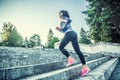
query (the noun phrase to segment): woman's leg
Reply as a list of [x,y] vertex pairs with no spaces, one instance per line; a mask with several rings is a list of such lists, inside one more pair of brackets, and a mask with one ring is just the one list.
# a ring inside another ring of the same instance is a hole
[[65,35],[59,46],[59,50],[67,57],[69,57],[70,56],[68,52],[64,47],[70,42],[69,37],[66,35]]
[[71,41],[71,36],[69,32],[67,33],[66,33],[63,39],[60,44],[59,48],[62,53],[68,58],[68,62],[66,66],[68,66],[72,65],[75,61],[75,59],[70,56],[68,52],[64,47]]
[[74,39],[72,41],[72,45],[75,51],[79,57],[80,61],[81,59],[82,65],[85,65],[86,64],[85,59],[81,51],[80,50],[79,45],[77,39],[77,33],[74,37]]
[[72,44],[75,51],[79,57],[81,61],[83,66],[82,71],[82,72],[81,76],[85,76],[90,70],[90,69],[86,64],[85,59],[81,51],[80,50],[77,38],[77,34],[75,32],[74,35],[74,39],[72,39]]

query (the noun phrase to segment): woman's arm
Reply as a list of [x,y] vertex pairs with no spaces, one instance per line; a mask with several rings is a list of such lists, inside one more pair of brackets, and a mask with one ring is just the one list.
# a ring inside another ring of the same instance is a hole
[[71,23],[72,21],[70,18],[64,17],[61,19],[61,22],[65,22],[65,25],[62,26],[61,24],[61,27],[56,27],[57,30],[61,32],[63,32],[67,30],[67,28],[68,30],[67,25]]
[[62,30],[62,28],[60,27],[56,27],[57,30],[61,32]]
[[66,22],[64,23],[69,24],[73,21],[72,20],[68,18],[66,19],[62,18],[64,19],[61,19],[61,22]]
[[65,32],[68,28],[67,25],[71,23],[73,21],[69,18],[65,18],[64,20],[64,17],[61,21],[65,22],[65,25],[63,25],[61,31]]

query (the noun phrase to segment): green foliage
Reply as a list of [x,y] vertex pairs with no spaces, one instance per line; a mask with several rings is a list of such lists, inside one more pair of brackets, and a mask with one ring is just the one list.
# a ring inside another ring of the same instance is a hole
[[48,46],[46,47],[50,48],[54,48],[54,43],[58,42],[60,40],[56,37],[52,37],[50,41],[49,42]]
[[47,47],[50,48],[54,48],[54,43],[58,42],[60,40],[58,38],[53,36],[53,32],[50,28],[48,36]]
[[28,43],[28,47],[40,46],[41,44],[41,40],[39,35],[35,34],[33,34],[30,38],[30,40],[26,43]]
[[23,47],[24,47],[28,48],[29,46],[29,42],[26,36],[25,39],[23,42],[22,48]]
[[103,41],[108,42],[120,42],[120,26],[119,28],[120,24],[120,4],[119,0],[85,0],[88,1],[89,5],[87,6],[88,10],[83,12],[85,14],[88,16],[86,19],[87,24],[90,26],[91,38],[97,42]]
[[47,38],[48,36],[47,40],[48,38],[48,44],[49,42],[53,36],[54,35],[52,30],[50,28],[49,31]]
[[22,37],[17,31],[16,27],[12,24],[10,22],[8,23],[3,23],[3,28],[2,29],[1,36],[2,42],[1,40],[1,45],[5,46],[9,46],[18,47],[22,46],[23,41]]
[[22,46],[23,40],[21,36],[17,31],[18,30],[14,30],[10,32],[12,33],[9,34],[8,41],[8,46],[11,46],[18,47]]
[[79,43],[88,44],[90,44],[91,43],[88,32],[86,32],[82,27],[80,33],[80,38]]

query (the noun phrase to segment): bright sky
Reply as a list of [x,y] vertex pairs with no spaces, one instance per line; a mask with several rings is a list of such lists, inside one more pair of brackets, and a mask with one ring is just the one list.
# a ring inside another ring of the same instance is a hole
[[2,28],[3,22],[10,22],[15,25],[19,33],[24,37],[28,37],[28,38],[34,34],[39,34],[43,44],[46,43],[47,39],[47,36],[50,28],[51,28],[54,34],[54,36],[58,36],[56,37],[61,38],[63,35],[64,34],[59,32],[54,28],[57,26],[59,26],[59,19],[58,15],[59,11],[63,9],[68,11],[71,17],[72,21],[71,26],[72,24],[73,29],[79,34],[81,26],[82,27],[88,30],[87,24],[86,26],[85,18],[86,16],[80,12],[86,10],[86,8],[87,2],[84,0],[0,0],[0,29]]

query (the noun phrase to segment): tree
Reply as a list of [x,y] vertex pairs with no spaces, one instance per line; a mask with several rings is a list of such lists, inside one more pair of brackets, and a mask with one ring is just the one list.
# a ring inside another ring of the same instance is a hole
[[17,31],[18,30],[13,29],[15,30],[11,31],[10,35],[9,33],[8,42],[8,46],[21,47],[23,42],[23,40],[21,36]]
[[88,10],[84,11],[83,13],[87,15],[88,17],[86,19],[87,24],[90,26],[91,38],[95,40],[95,42],[105,41],[106,42],[120,42],[120,12],[119,14],[120,10],[120,4],[119,0],[85,0],[88,1],[89,5],[87,6]]
[[50,48],[54,48],[54,43],[58,42],[60,40],[58,38],[53,36],[54,35],[52,30],[50,28],[49,30],[48,36],[47,41],[48,39],[47,43],[47,47]]
[[52,39],[53,35],[54,35],[52,30],[50,28],[49,31],[47,38],[48,42],[47,42],[49,45],[49,41]]
[[47,47],[48,47],[53,36],[54,35],[52,29],[49,29],[49,32],[47,38]]
[[35,34],[33,34],[30,38],[29,43],[29,47],[40,46],[41,44],[41,40],[39,35]]
[[80,36],[79,43],[90,44],[91,43],[88,32],[87,32],[82,28],[81,27]]
[[22,46],[23,40],[22,36],[18,33],[16,27],[12,24],[10,22],[8,23],[3,23],[3,26],[1,34],[2,39],[1,37],[2,41],[2,45],[7,46],[19,47]]
[[2,36],[0,31],[0,46],[2,46]]
[[23,47],[24,47],[28,48],[29,46],[29,42],[26,36],[25,39],[23,42],[22,48]]
[[52,37],[50,41],[49,40],[48,48],[54,48],[54,44],[60,40],[56,37]]

